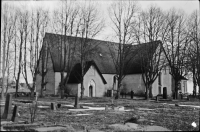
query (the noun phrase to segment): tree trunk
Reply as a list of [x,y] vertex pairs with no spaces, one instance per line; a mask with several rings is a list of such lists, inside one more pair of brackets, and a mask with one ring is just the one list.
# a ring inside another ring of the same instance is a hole
[[[15,98],[17,97],[18,91],[19,81],[18,76],[16,82],[16,87]],[[19,74],[19,73],[18,72],[18,74]]]
[[60,87],[61,99],[65,98],[64,97],[64,72],[61,72],[61,81],[60,86],[59,89]]
[[4,83],[5,77],[3,72],[2,85],[1,96],[1,100],[5,100],[4,93],[4,86],[5,88]]
[[82,78],[81,85],[81,100],[83,98],[84,94],[84,89],[83,80]]
[[118,85],[117,90],[117,94],[115,98],[115,99],[119,99],[120,97],[120,92],[122,85],[121,84],[121,80],[122,79],[118,78]]
[[41,86],[40,97],[43,98],[43,90]]
[[146,86],[146,93],[145,94],[146,100],[149,100],[149,86]]
[[153,97],[152,90],[152,83],[149,87],[149,98],[152,98]]
[[33,87],[30,89],[31,93],[30,98],[33,99],[34,99],[34,87]]
[[20,81],[21,68],[22,56],[22,52],[23,38],[23,34],[20,30],[20,42],[21,40],[20,45],[19,58],[19,65],[18,63],[19,67],[19,70],[17,76],[16,87],[16,91],[15,96],[16,98],[18,93],[19,79]]
[[178,99],[178,87],[179,83],[178,85],[179,81],[175,80],[175,86],[174,95],[174,99]]
[[196,93],[197,93],[196,89],[197,85],[196,83],[192,83],[194,84],[193,87],[193,96],[196,97]]
[[196,88],[197,84],[196,79],[193,74],[193,96],[196,97]]
[[[7,95],[7,93],[9,85],[9,78],[7,76],[7,84],[5,96]],[[9,72],[9,67],[8,70]]]
[[44,78],[42,77],[41,87],[40,96],[42,99],[43,95],[44,83]]
[[[83,98],[84,94],[84,60],[82,55],[81,57],[81,100]],[[82,51],[81,50],[81,52],[82,52]]]
[[197,84],[199,88],[199,92],[198,90],[200,96],[200,78],[198,81],[197,79]]
[[[6,42],[4,42],[3,47],[3,64],[2,62],[3,66],[2,72],[3,74],[2,81],[2,85],[1,98],[3,101],[5,99],[4,96],[5,84],[4,86],[5,80],[5,76],[6,66],[5,68],[6,60]],[[4,38],[5,40],[5,35]],[[4,32],[4,34],[5,34],[5,33]],[[0,54],[0,56],[1,56],[1,55]]]

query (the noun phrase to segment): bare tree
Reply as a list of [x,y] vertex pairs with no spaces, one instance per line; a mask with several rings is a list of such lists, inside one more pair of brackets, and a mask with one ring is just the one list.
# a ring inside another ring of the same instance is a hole
[[[40,8],[39,8],[35,10],[37,11],[32,10],[32,13],[31,18],[27,18],[27,26],[30,25],[30,29],[27,27],[26,26],[24,30],[25,32],[25,36],[24,41],[25,39],[24,46],[24,57],[23,72],[22,72],[26,83],[32,94],[31,95],[33,98],[33,94],[35,90],[36,80],[36,78],[39,73],[39,64],[41,53],[40,54],[43,41],[43,39],[48,23],[49,16],[48,15],[48,11],[45,11]],[[32,78],[32,84],[31,86],[28,78],[29,76],[28,74],[28,70],[32,71],[31,72]],[[27,52],[27,49],[29,49],[29,55]],[[30,57],[28,60],[27,58],[28,54]],[[28,45],[28,37],[29,39],[29,44],[31,45]],[[31,21],[31,24],[30,23]]]
[[19,35],[19,47],[18,62],[18,70],[16,80],[16,92],[15,97],[17,97],[18,90],[19,86],[19,82],[22,71],[23,62],[22,58],[23,59],[22,53],[23,55],[23,46],[25,42],[26,44],[27,38],[28,30],[27,32],[28,24],[28,19],[29,15],[27,10],[23,11],[22,12],[19,8],[17,11],[18,18],[19,16],[18,21],[18,27],[17,32],[18,30],[17,34]]
[[188,34],[185,29],[186,27],[185,22],[185,18],[183,13],[182,12],[178,12],[174,9],[171,9],[166,15],[166,20],[165,18],[166,25],[165,29],[166,27],[167,32],[164,39],[163,38],[164,48],[164,53],[166,57],[168,64],[170,68],[170,73],[172,76],[175,82],[175,88],[173,92],[173,95],[174,99],[177,99],[178,97],[179,84],[182,79],[188,74],[188,71],[186,67],[187,56],[186,52],[188,47],[188,42],[189,42],[188,38]]
[[83,5],[81,8],[81,12],[79,15],[80,20],[81,20],[79,33],[80,39],[80,46],[78,50],[78,57],[80,61],[81,67],[81,98],[83,98],[84,94],[84,89],[85,91],[84,84],[84,80],[85,68],[86,68],[88,63],[87,63],[98,49],[98,43],[94,43],[96,42],[92,41],[92,38],[96,37],[102,30],[104,26],[104,23],[102,18],[100,15],[98,10],[94,4],[95,3],[90,2],[88,5],[84,4]]
[[12,61],[11,56],[10,54],[8,55],[9,61],[7,61],[7,78],[6,82],[7,80],[7,85],[5,95],[7,95],[8,89],[9,88],[11,83],[10,84],[12,74],[13,62],[12,64],[13,59]]
[[188,20],[187,26],[188,28],[190,42],[188,50],[188,65],[189,71],[193,72],[192,73],[193,79],[193,95],[196,96],[197,90],[196,92],[196,87],[197,85],[200,86],[200,52],[199,54],[200,48],[200,42],[199,44],[200,38],[200,22],[199,17],[197,11],[194,11],[190,16]]
[[[160,8],[152,5],[145,11],[143,11],[139,14],[137,22],[134,26],[133,24],[133,29],[134,37],[135,37],[138,44],[141,44],[141,48],[139,51],[140,65],[142,72],[142,76],[146,89],[146,99],[149,99],[149,97],[152,97],[152,85],[158,76],[160,71],[162,68],[164,60],[164,58],[161,53],[162,53],[162,42],[157,40],[162,40],[165,34],[164,28],[165,28],[163,23],[164,21],[164,15]],[[146,44],[142,44],[143,43],[147,43]]]
[[[59,85],[61,93],[61,98],[63,98],[64,91],[66,86],[65,86],[68,81],[68,80],[74,64],[77,61],[73,60],[75,59],[75,50],[77,46],[77,37],[79,32],[80,24],[80,19],[78,16],[79,12],[80,14],[79,6],[75,3],[77,2],[70,1],[66,1],[63,3],[62,1],[62,6],[61,10],[55,11],[54,10],[53,21],[53,30],[58,33],[62,34],[58,43],[57,49],[58,49],[60,54],[58,55],[61,68],[61,73],[60,71],[61,78],[60,85]],[[50,38],[51,42],[55,42],[54,38]],[[52,47],[51,45],[49,49],[51,53],[52,51]],[[67,37],[69,36],[75,36],[73,37]],[[67,74],[64,73],[66,72]]]
[[125,77],[126,73],[127,66],[131,65],[130,64],[130,56],[129,56],[131,53],[132,52],[130,47],[133,42],[133,35],[131,31],[132,24],[134,23],[134,18],[137,12],[137,3],[132,1],[120,1],[116,3],[113,3],[109,8],[109,15],[111,20],[113,24],[113,29],[115,33],[116,37],[117,40],[118,38],[118,44],[116,45],[112,45],[109,47],[111,52],[111,56],[114,64],[115,66],[116,72],[118,76],[118,82],[117,87],[118,85],[117,94],[117,98],[121,97],[120,96],[120,91],[122,79]]
[[3,16],[3,21],[4,19],[3,24],[3,30],[4,28],[3,33],[3,61],[2,65],[3,63],[2,68],[2,88],[1,95],[1,99],[4,100],[4,86],[5,88],[4,83],[5,73],[6,69],[5,71],[6,56],[6,42],[7,44],[6,40],[6,36],[7,38],[6,34],[8,22],[7,14],[8,12],[8,7],[6,4],[4,8],[5,10]]
[[41,65],[40,75],[42,76],[41,87],[40,96],[43,97],[43,92],[45,89],[45,87],[48,82],[46,79],[46,75],[49,69],[48,70],[48,65],[49,55],[50,57],[49,52],[50,52],[48,44],[44,44],[46,45],[43,45],[41,50],[42,52],[41,51],[41,56],[40,58],[41,62],[40,62],[42,66]]
[[13,44],[14,44],[14,64],[13,73],[13,77],[15,80],[16,83],[17,81],[16,73],[17,69],[17,39],[18,41],[17,37],[18,39],[17,32],[17,25],[14,31],[14,34],[15,36]]
[[2,23],[3,29],[3,64],[2,71],[3,75],[2,80],[2,91],[1,96],[3,100],[4,98],[4,86],[5,88],[4,84],[6,80],[5,79],[5,74],[8,69],[9,68],[5,68],[10,66],[8,66],[10,51],[10,45],[14,37],[14,30],[16,26],[16,22],[17,18],[15,13],[8,11],[13,7],[11,7],[6,4],[5,4],[3,8],[3,19]]

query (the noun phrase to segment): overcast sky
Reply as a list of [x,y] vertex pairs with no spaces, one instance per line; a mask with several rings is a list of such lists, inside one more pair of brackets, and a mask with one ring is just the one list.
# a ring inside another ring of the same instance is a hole
[[[199,1],[197,0],[177,0],[179,1],[171,0],[138,0],[138,1],[143,9],[149,5],[152,4],[156,4],[164,10],[167,10],[173,7],[175,8],[182,9],[187,13],[191,13],[194,9],[199,9]],[[47,0],[49,1],[41,0],[31,0],[23,1],[19,0],[13,1],[6,0],[6,1],[3,0],[3,2],[12,3],[10,4],[17,5],[24,5],[24,4],[28,6],[41,6],[45,8],[53,9],[58,5],[58,1],[60,0]],[[102,10],[104,10],[114,1],[110,0],[106,1],[107,0],[96,0],[94,1],[100,3],[98,4],[99,8],[101,5]],[[84,1],[82,0],[76,0],[79,1]]]
[[[149,0],[145,1],[143,0],[139,0],[138,2],[140,7],[143,9],[144,9],[151,5],[152,4],[156,5],[165,11],[169,10],[170,8],[174,8],[183,10],[187,15],[191,14],[194,10],[198,10],[199,11],[200,4],[198,0],[186,0],[178,1],[166,0],[168,1],[160,0],[161,1],[155,0]],[[46,9],[49,9],[49,11],[53,10],[56,8],[60,8],[58,0],[56,1],[51,0],[45,1],[38,0],[32,1],[33,0],[25,1],[9,1],[5,0],[7,1],[3,1],[3,4],[8,3],[9,5],[18,6],[22,8],[22,9],[26,8],[29,9],[32,7],[42,7]],[[110,1],[102,0],[95,0],[102,15],[107,18],[109,19],[108,16],[107,10],[111,3],[115,1],[109,0]],[[111,30],[109,29],[109,25],[107,25],[103,32],[103,35],[101,35],[97,38],[102,40],[106,39],[106,36],[109,36]],[[24,82],[23,78],[21,81]],[[80,1],[84,1],[82,0],[77,0]],[[88,2],[87,0],[86,2]]]
[[[146,8],[152,4],[156,5],[165,11],[169,10],[170,8],[174,8],[183,10],[187,15],[191,14],[194,10],[199,10],[200,5],[198,0],[180,0],[176,1],[170,0],[159,0],[161,1],[155,0],[138,0],[139,6],[141,9],[145,9]],[[24,1],[18,0],[20,1],[15,0],[17,1],[3,1],[3,3],[9,3],[10,5],[17,6],[21,6],[22,8],[26,8],[30,9],[32,7],[42,7],[49,10],[50,11],[54,10],[56,8],[60,8],[60,4],[59,0],[50,0],[46,1],[42,0],[32,0]],[[112,0],[95,0],[96,5],[97,4],[102,16],[104,16],[105,19],[109,19],[107,10],[112,2],[116,2]],[[107,21],[106,24],[106,28],[104,28],[104,35],[100,35],[97,39],[106,39],[106,36],[110,36],[110,32],[112,29],[110,28],[109,30],[109,25]],[[76,0],[79,1],[85,1],[85,0]],[[87,3],[89,0],[86,0]]]

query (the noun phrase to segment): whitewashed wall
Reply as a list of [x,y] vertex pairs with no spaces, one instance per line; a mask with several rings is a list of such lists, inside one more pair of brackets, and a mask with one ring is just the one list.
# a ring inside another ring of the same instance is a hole
[[107,82],[107,84],[105,86],[106,90],[111,90],[113,87],[113,78],[115,74],[102,74],[105,79]]
[[[91,66],[87,72],[84,77],[84,85],[85,89],[84,92],[84,96],[89,96],[89,82],[92,80],[94,80],[95,84],[95,88],[93,88],[93,90],[94,94],[92,94],[96,97],[103,97],[105,93],[105,85],[99,74],[95,68],[94,66]],[[80,83],[79,86],[78,94],[79,96],[81,91],[80,87]]]
[[[61,80],[61,76],[60,72],[55,72],[55,81],[54,90],[54,94],[57,95],[59,94],[59,84]],[[68,73],[64,73],[64,76],[68,75],[66,74]]]
[[[169,70],[167,67],[166,70],[164,69],[160,72],[162,72],[161,77],[161,94],[163,94],[163,88],[166,87],[167,87],[167,94],[168,96],[172,96],[172,88],[173,86],[172,81],[172,77],[170,73],[169,75]],[[152,87],[152,92],[153,96],[157,96],[155,95],[159,94],[159,89],[158,80],[158,76],[157,78],[153,84]]]

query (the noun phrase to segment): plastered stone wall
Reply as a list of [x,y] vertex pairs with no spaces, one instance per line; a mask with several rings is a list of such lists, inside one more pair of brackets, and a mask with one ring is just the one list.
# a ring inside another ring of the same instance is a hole
[[114,74],[103,74],[103,76],[107,82],[107,84],[105,86],[106,90],[111,90],[113,87],[113,80]]
[[[55,94],[54,90],[55,82],[55,74],[53,69],[53,65],[50,55],[49,56],[47,60],[47,71],[48,71],[45,77],[45,81],[47,82],[46,87],[46,91],[45,89],[44,94]],[[42,76],[38,74],[36,80],[36,90],[40,95],[41,91],[40,93],[41,89],[41,86]],[[39,68],[41,72],[42,67],[42,63],[40,59],[40,61]]]
[[[103,97],[105,93],[105,86],[102,79],[101,78],[99,74],[95,68],[94,66],[91,66],[87,72],[84,77],[84,88],[85,88],[84,92],[84,96],[87,96],[88,98],[89,94],[89,88],[90,82],[92,79],[95,83],[95,88],[93,88],[93,97]],[[78,87],[79,91],[78,89],[78,94],[80,97],[81,88],[79,83]]]
[[122,80],[123,90],[124,88],[126,92],[131,92],[129,91],[133,90],[135,94],[144,94],[145,92],[145,87],[144,83],[142,79],[142,75],[140,74],[133,74],[129,75],[126,75],[124,79]]
[[[59,85],[59,84],[61,80],[61,76],[60,72],[55,72],[55,78],[54,83],[55,81],[54,88],[54,94],[56,95],[60,94]],[[64,76],[68,75],[66,74],[68,73],[64,73]]]
[[[163,88],[166,87],[167,87],[167,94],[168,96],[172,96],[172,90],[173,86],[172,81],[172,77],[170,73],[169,75],[169,68],[165,68],[167,69],[163,69],[161,72],[161,94],[163,94]],[[159,89],[158,80],[158,76],[157,78],[154,82],[152,86],[152,92],[153,96],[155,96],[159,94]]]
[[78,84],[67,84],[67,89],[70,95],[76,95],[78,92]]

